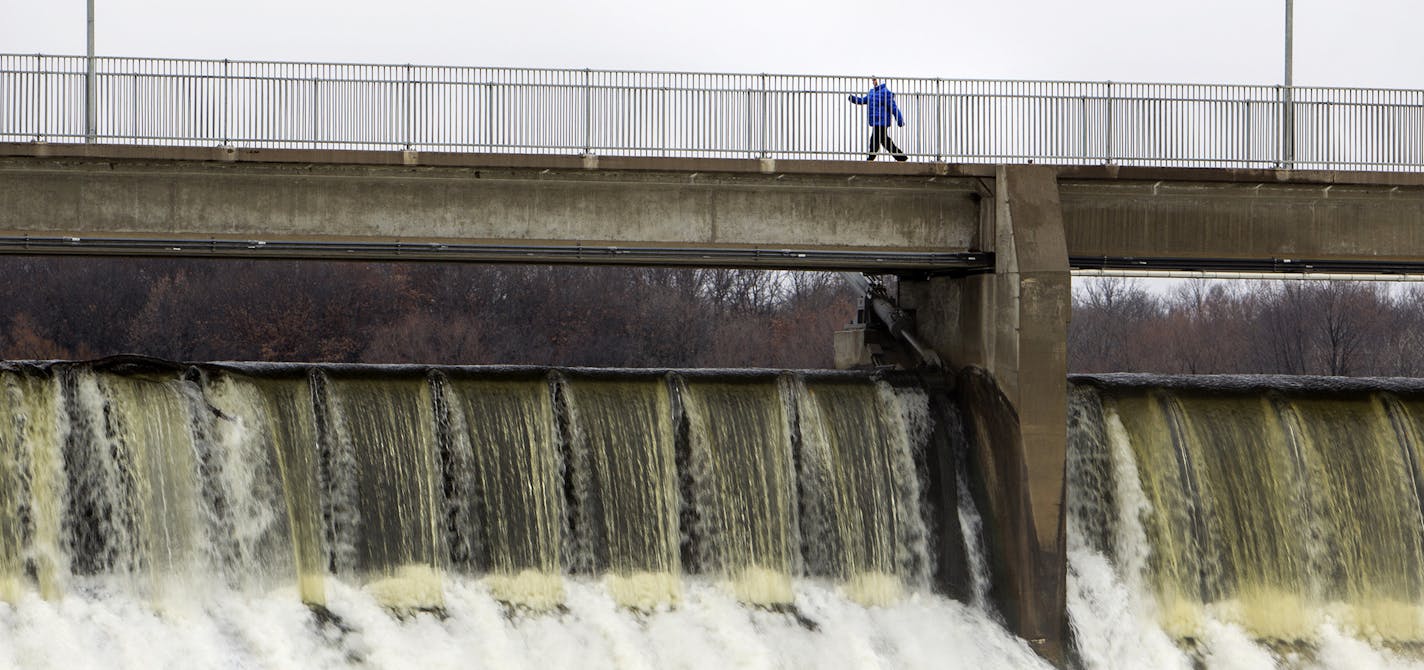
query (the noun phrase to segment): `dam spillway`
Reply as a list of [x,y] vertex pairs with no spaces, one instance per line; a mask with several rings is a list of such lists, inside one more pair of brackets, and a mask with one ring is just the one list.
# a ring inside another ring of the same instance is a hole
[[724,667],[931,666],[967,650],[986,667],[1040,667],[1041,662],[983,611],[936,593],[941,571],[930,540],[942,520],[922,488],[923,459],[937,422],[918,383],[868,374],[767,371],[648,371],[213,364],[180,365],[127,359],[99,363],[8,363],[0,376],[0,667]]
[[[206,364],[123,359],[90,363],[10,363],[0,377],[0,667],[635,667],[1048,667],[1002,627],[992,606],[996,548],[977,512],[974,464],[956,460],[954,472],[929,472],[936,449],[972,458],[954,402],[914,376],[889,373]],[[1419,456],[1424,427],[1424,385],[1405,380],[1104,375],[1071,377],[1068,474],[1070,662],[1082,668],[1410,668],[1424,659],[1424,533]]]
[[1424,385],[1414,380],[1277,377],[1162,377],[1147,375],[1075,376],[1069,397],[1069,612],[1085,667],[1412,668],[1424,663],[1424,514],[1421,509],[1419,456],[1424,445]]

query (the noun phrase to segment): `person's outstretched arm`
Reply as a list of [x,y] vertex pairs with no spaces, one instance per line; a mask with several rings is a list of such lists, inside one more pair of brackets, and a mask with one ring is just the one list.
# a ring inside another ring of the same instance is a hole
[[903,127],[905,125],[901,111],[894,99],[892,94],[890,101],[890,105],[899,127]]
[[858,105],[862,105],[867,104],[868,96],[857,96],[853,94],[848,96],[849,101],[853,103]]

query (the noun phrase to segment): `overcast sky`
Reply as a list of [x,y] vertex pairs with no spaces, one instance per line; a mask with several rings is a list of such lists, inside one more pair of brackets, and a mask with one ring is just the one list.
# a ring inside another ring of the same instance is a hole
[[[1283,75],[1284,0],[978,0],[914,0],[882,3],[834,0],[661,0],[653,3],[622,0],[404,0],[398,3],[357,0],[97,0],[97,52],[102,55],[547,67],[909,76],[1279,84]],[[1424,89],[1424,0],[1296,0],[1296,84]],[[84,54],[84,0],[0,0],[0,53]]]

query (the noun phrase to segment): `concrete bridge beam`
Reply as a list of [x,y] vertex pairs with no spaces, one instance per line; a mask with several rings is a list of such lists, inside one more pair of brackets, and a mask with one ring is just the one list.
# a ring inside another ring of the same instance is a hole
[[[0,143],[0,253],[118,253],[166,255],[175,248],[191,255],[278,256],[591,263],[897,271],[942,269],[976,261],[956,258],[981,245],[973,238],[979,197],[976,177],[945,174],[946,166],[897,164],[875,174],[845,163],[700,159],[606,158],[588,162],[577,156],[518,156],[471,154],[423,154],[413,157],[387,152],[62,146]],[[35,237],[60,244],[33,244]]]

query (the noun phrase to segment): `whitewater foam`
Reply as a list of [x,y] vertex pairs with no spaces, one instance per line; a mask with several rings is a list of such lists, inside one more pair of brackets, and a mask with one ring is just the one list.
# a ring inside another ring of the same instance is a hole
[[1027,646],[977,610],[938,596],[915,592],[890,605],[868,608],[849,601],[831,585],[808,580],[795,581],[795,613],[746,606],[713,580],[685,579],[681,605],[651,612],[629,612],[598,580],[568,579],[562,608],[546,612],[507,607],[494,597],[486,580],[444,574],[440,580],[443,609],[395,613],[367,589],[338,578],[327,579],[327,606],[319,613],[299,603],[295,587],[259,593],[222,588],[192,594],[187,607],[162,609],[107,580],[90,580],[59,601],[46,601],[31,591],[14,605],[0,604],[0,666],[61,670],[97,668],[344,668],[358,666],[389,668],[726,668],[925,668],[946,666],[994,669],[1048,668]]

